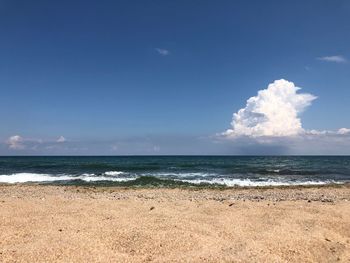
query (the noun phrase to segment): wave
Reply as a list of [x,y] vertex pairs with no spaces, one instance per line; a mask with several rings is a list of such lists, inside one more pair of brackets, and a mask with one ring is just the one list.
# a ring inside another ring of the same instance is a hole
[[68,175],[52,175],[48,174],[28,173],[14,173],[16,174],[4,175],[0,175],[0,183],[15,183],[38,182],[49,182],[68,181],[81,180],[87,182],[109,181],[114,182],[123,182],[133,180],[136,178],[116,178],[112,176],[97,176],[94,174],[83,174],[78,176]]
[[173,177],[177,178],[181,178],[204,177],[214,177],[220,175],[216,173],[198,172],[147,172],[140,175],[145,176],[151,176],[169,178],[173,178]]
[[337,184],[341,184],[344,182],[330,181],[332,180],[324,181],[311,181],[313,180],[307,181],[280,181],[274,180],[258,181],[247,179],[236,179],[216,178],[218,179],[207,180],[203,179],[187,180],[180,180],[181,182],[185,182],[198,185],[202,184],[219,185],[231,187],[235,186],[246,187],[250,187],[273,186],[287,186],[316,185]]
[[118,171],[108,171],[104,173],[105,175],[110,176],[118,176],[122,174],[124,174],[124,172]]
[[[115,184],[125,186],[140,186],[144,185],[155,186],[165,186],[188,185],[202,185],[223,186],[234,187],[232,186],[247,187],[273,186],[312,185],[341,184],[345,182],[330,180],[319,181],[313,180],[294,180],[272,179],[262,178],[254,180],[247,178],[210,178],[206,179],[202,178],[195,178],[189,179],[188,176],[194,173],[187,173],[183,175],[184,178],[179,177],[175,178],[171,178],[163,177],[170,174],[162,174],[162,177],[159,176],[119,177],[124,173],[119,171],[109,171],[104,173],[104,175],[98,175],[85,173],[80,175],[57,175],[33,173],[17,173],[6,175],[0,175],[0,183],[7,183],[11,184],[16,183],[28,183],[32,182],[37,183],[41,183],[70,182],[70,184],[76,182],[94,183]],[[196,172],[195,176],[199,176]]]

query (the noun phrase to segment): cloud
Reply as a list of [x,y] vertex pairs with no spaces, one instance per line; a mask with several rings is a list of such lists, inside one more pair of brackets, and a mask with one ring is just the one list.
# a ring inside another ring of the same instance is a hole
[[220,141],[225,142],[229,141],[233,151],[243,154],[349,154],[350,140],[350,128],[341,128],[335,131],[327,130],[307,130],[303,129],[301,120],[299,116],[301,112],[311,105],[312,101],[316,99],[316,96],[305,93],[297,93],[300,89],[290,82],[281,78],[268,85],[267,89],[260,90],[257,95],[248,99],[245,107],[233,114],[233,118],[231,123],[232,127],[226,131],[215,137]]
[[317,130],[308,130],[303,133],[306,135],[347,135],[349,134],[350,136],[350,129],[346,128],[341,128],[336,131],[324,130],[321,131]]
[[231,123],[232,128],[227,130],[223,135],[228,137],[247,136],[251,137],[268,136],[272,137],[279,136],[290,136],[297,135],[303,132],[301,121],[298,116],[305,108],[309,106],[316,97],[310,94],[304,93],[297,93],[300,88],[296,87],[294,83],[283,79],[279,79],[268,85],[267,89],[260,90],[257,95],[248,99],[245,107],[233,114],[233,119]]
[[154,147],[153,145],[153,151],[155,152],[159,152],[160,150],[160,146],[155,145]]
[[111,150],[113,151],[117,151],[119,148],[117,144],[115,144],[111,146]]
[[336,132],[339,134],[345,135],[346,134],[350,134],[350,129],[346,128],[341,128]]
[[348,60],[344,57],[340,55],[336,55],[332,56],[329,56],[319,57],[316,59],[323,61],[329,62],[342,63],[346,63],[347,61]]
[[16,150],[20,150],[25,149],[25,145],[23,144],[24,140],[21,136],[17,135],[16,135],[9,137],[6,142],[7,146],[8,144],[9,149]]
[[61,143],[66,142],[66,138],[62,136],[60,136],[56,141],[57,143]]
[[170,51],[165,49],[159,48],[155,48],[155,49],[160,55],[165,56],[169,55],[170,53]]
[[10,137],[5,141],[5,144],[9,150],[22,150],[25,152],[35,151],[39,151],[43,149],[47,149],[60,148],[62,145],[62,143],[67,142],[66,138],[62,136],[61,136],[56,139],[52,140],[53,139],[45,140],[44,140],[40,138],[26,138],[19,135],[14,135]]

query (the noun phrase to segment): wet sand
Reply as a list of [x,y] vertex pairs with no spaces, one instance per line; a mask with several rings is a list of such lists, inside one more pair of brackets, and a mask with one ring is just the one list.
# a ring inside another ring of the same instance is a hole
[[350,262],[350,186],[324,187],[302,187],[259,189],[229,189],[225,190],[203,189],[136,189],[25,185],[1,185],[0,190],[0,262],[198,262]]

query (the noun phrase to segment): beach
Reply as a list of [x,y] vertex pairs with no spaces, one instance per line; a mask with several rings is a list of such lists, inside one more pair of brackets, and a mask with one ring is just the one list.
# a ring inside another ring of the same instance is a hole
[[350,262],[350,185],[326,186],[212,189],[200,188],[134,188],[21,184],[7,185],[0,185],[0,262],[191,262]]

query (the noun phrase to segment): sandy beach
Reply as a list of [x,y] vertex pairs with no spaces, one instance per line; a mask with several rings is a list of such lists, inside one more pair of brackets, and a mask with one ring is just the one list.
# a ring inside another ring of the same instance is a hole
[[228,189],[224,190],[204,189],[134,189],[91,187],[21,185],[1,185],[0,190],[0,262],[192,262],[350,262],[350,186],[302,187],[258,189]]

